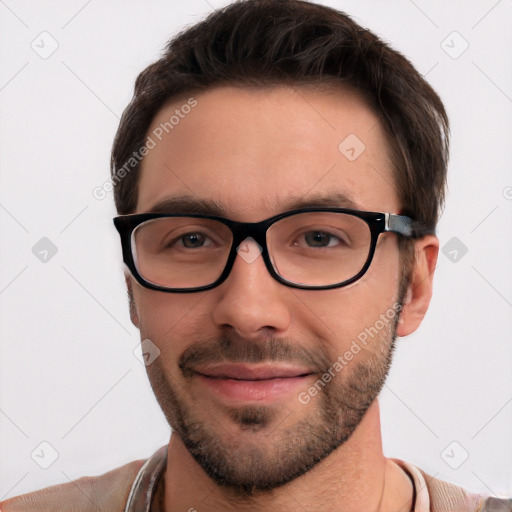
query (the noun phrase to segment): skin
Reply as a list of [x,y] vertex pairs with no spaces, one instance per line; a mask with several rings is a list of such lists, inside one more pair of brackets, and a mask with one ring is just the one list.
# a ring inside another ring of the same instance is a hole
[[[131,320],[140,330],[142,339],[150,338],[162,353],[146,370],[158,401],[174,431],[169,444],[168,461],[161,493],[162,508],[168,512],[195,509],[199,511],[258,510],[387,511],[412,510],[412,483],[402,469],[383,455],[378,404],[376,396],[344,441],[303,474],[270,490],[250,492],[219,484],[209,476],[183,443],[178,412],[181,406],[227,454],[232,464],[242,472],[251,466],[266,461],[269,474],[287,457],[283,447],[315,443],[301,426],[305,421],[320,422],[327,398],[358,400],[347,388],[366,368],[382,370],[384,379],[393,345],[393,329],[384,329],[327,386],[325,390],[304,406],[293,393],[270,404],[250,404],[268,413],[268,421],[257,428],[245,427],[232,416],[233,409],[241,410],[244,404],[227,403],[194,378],[186,378],[177,363],[188,348],[199,343],[215,346],[221,338],[245,346],[265,347],[269,339],[322,356],[333,363],[365,328],[371,326],[399,299],[400,265],[397,236],[389,233],[381,235],[373,261],[365,276],[350,286],[331,290],[300,290],[284,286],[271,277],[260,257],[249,263],[238,255],[228,280],[212,290],[187,294],[164,293],[143,288],[129,275],[125,276],[132,297]],[[350,198],[358,210],[400,212],[388,150],[388,143],[374,113],[355,92],[344,90],[317,90],[284,86],[262,89],[237,88],[224,86],[194,95],[198,104],[144,159],[139,184],[137,213],[148,211],[160,200],[184,195],[215,200],[224,206],[224,216],[237,221],[255,222],[289,210],[290,198],[308,198],[340,192]],[[428,236],[416,242],[416,259],[396,330],[397,336],[406,336],[416,330],[426,313],[432,292],[432,279],[439,247],[437,237]],[[353,163],[337,149],[348,134],[356,134],[367,148]],[[172,115],[187,99],[178,98],[164,106],[154,120],[148,133]],[[307,390],[320,375],[306,377],[303,390]],[[346,410],[340,409],[339,423],[347,419]]]

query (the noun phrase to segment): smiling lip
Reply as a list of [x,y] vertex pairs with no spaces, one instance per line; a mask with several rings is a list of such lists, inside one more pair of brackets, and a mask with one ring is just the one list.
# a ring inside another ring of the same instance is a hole
[[193,369],[199,381],[218,396],[225,399],[239,401],[273,401],[288,395],[294,391],[298,393],[305,385],[305,379],[313,373],[310,369],[295,365],[273,364],[254,366],[243,364],[225,364]]
[[218,365],[202,368],[195,369],[195,372],[209,378],[242,380],[249,381],[256,381],[283,378],[288,378],[299,377],[313,373],[310,369],[296,365],[282,364],[271,364],[254,366],[243,364],[224,363]]

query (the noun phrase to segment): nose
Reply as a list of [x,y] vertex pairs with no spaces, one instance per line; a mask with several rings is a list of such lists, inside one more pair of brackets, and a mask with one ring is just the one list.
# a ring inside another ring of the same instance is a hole
[[251,238],[246,238],[237,249],[237,256],[229,276],[217,289],[218,296],[213,313],[213,320],[220,327],[232,327],[239,335],[248,339],[264,336],[275,336],[286,331],[290,326],[291,315],[287,301],[289,297],[289,290],[270,275],[263,259],[260,246]]

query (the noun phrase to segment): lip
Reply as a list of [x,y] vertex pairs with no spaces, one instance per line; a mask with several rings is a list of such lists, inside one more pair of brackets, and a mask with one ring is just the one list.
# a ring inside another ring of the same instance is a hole
[[226,363],[215,365],[200,368],[196,368],[194,371],[206,377],[220,379],[229,379],[251,381],[256,381],[283,378],[290,378],[299,377],[313,373],[310,369],[301,366],[289,364],[275,364],[255,365]]
[[314,373],[306,368],[295,365],[278,364],[253,366],[242,364],[221,364],[204,368],[195,368],[195,375],[200,383],[217,397],[224,400],[239,402],[271,402],[288,397],[293,393],[298,394],[300,390],[305,388],[305,381]]

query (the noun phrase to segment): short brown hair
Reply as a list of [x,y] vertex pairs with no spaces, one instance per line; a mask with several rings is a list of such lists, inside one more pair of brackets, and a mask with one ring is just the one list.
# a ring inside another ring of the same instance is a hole
[[144,144],[152,120],[163,105],[173,97],[221,85],[264,86],[282,84],[303,85],[336,83],[356,89],[363,95],[379,117],[390,143],[390,153],[394,167],[397,195],[401,205],[401,213],[411,216],[429,232],[434,232],[444,202],[448,153],[449,126],[445,109],[438,95],[403,55],[391,48],[370,31],[361,27],[345,14],[328,7],[299,0],[241,0],[213,12],[203,21],[183,31],[169,42],[161,58],[146,68],[137,78],[133,98],[123,113],[112,149],[111,167],[116,208],[120,214],[132,213],[136,210],[140,161],[135,161],[132,169],[120,180],[117,173]]

